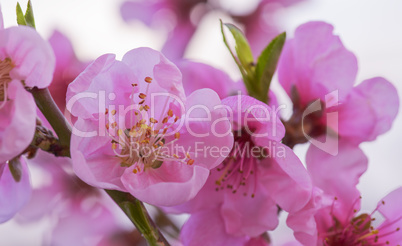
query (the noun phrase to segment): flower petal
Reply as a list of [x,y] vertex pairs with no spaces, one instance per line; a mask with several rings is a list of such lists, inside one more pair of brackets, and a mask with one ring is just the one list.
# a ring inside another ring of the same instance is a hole
[[158,169],[149,169],[137,174],[133,173],[134,166],[127,168],[121,178],[122,181],[128,192],[140,200],[147,203],[158,206],[172,206],[181,204],[195,197],[205,183],[209,175],[209,170],[203,167],[194,165],[192,166],[185,164],[174,162],[165,161]]
[[31,189],[29,173],[25,160],[22,157],[20,160],[22,167],[22,171],[21,180],[18,182],[15,181],[9,169],[9,164],[5,163],[0,164],[0,208],[1,206],[0,215],[0,223],[3,223],[11,218],[27,203],[30,198],[31,194]]
[[12,27],[2,30],[1,29],[0,42],[0,60],[4,60],[6,58],[10,58],[15,67],[10,71],[10,75],[13,79],[24,80],[25,86],[32,87],[44,88],[50,85],[55,67],[55,56],[49,44],[44,40],[40,36],[33,28],[22,26]]
[[188,221],[183,226],[180,234],[180,238],[184,246],[213,246],[217,245],[224,246],[242,246],[248,240],[244,237],[236,237],[229,234],[225,231],[224,223],[218,210],[216,209],[214,210],[205,210],[191,215]]
[[279,222],[278,219],[278,208],[273,200],[269,196],[269,194],[265,194],[263,189],[261,187],[257,187],[255,197],[247,196],[243,196],[243,194],[234,194],[231,192],[225,192],[225,200],[221,208],[221,214],[225,223],[226,230],[229,234],[237,236],[245,236],[256,237],[268,230],[272,230],[276,228]]
[[345,211],[349,211],[353,209],[359,209],[359,201],[360,193],[356,187],[359,181],[360,176],[366,171],[368,163],[368,159],[358,147],[346,141],[341,140],[338,144],[339,151],[336,157],[319,149],[312,144],[306,154],[306,161],[307,167],[311,175],[314,185],[318,187],[324,191],[324,193],[337,198],[336,206],[334,208],[334,212],[341,221],[348,221],[347,214]]
[[0,121],[0,163],[9,160],[23,152],[28,147],[32,140],[34,135],[36,123],[36,106],[33,98],[31,94],[25,90],[20,81],[14,80],[9,83],[7,90],[7,96],[10,100],[5,103],[4,107],[0,109],[1,114]]
[[295,86],[300,96],[301,102],[304,106],[311,101],[317,99],[325,100],[325,95],[332,91],[339,90],[339,99],[343,100],[352,88],[357,74],[357,59],[353,54],[344,47],[338,36],[332,35],[333,27],[325,22],[309,22],[302,25],[296,29],[294,39],[287,41],[283,50],[278,66],[278,71],[279,81],[289,96],[292,94],[292,87]]
[[294,212],[304,207],[310,199],[312,188],[312,183],[309,175],[300,160],[290,148],[278,142],[275,146],[275,152],[271,153],[271,158],[266,160],[266,162],[262,162],[258,171],[261,172],[260,178],[267,192],[276,203],[284,210],[290,212]]

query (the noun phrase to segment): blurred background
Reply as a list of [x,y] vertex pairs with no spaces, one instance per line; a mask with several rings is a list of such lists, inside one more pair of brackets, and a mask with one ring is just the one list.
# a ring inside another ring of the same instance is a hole
[[[379,1],[375,0],[356,1],[346,0],[331,1],[315,0],[305,0],[286,6],[276,3],[271,6],[276,11],[268,11],[267,21],[272,21],[278,31],[286,31],[291,38],[296,27],[311,20],[325,21],[335,26],[335,33],[340,36],[345,46],[357,56],[359,63],[357,82],[376,76],[384,76],[397,87],[400,97],[402,93],[402,1],[388,0]],[[37,30],[46,40],[57,29],[69,38],[79,59],[86,61],[92,60],[105,53],[115,53],[119,59],[130,49],[145,46],[161,50],[168,36],[169,23],[164,23],[156,17],[154,21],[148,25],[136,19],[125,23],[119,10],[124,1],[112,0],[32,0],[35,16]],[[217,0],[212,4],[214,7],[200,19],[195,12],[192,21],[196,23],[197,29],[184,53],[185,58],[207,63],[225,71],[235,80],[239,80],[241,76],[222,41],[219,20],[236,23],[242,28],[235,16],[251,14],[259,4],[258,0]],[[359,186],[362,196],[362,210],[372,211],[379,200],[389,192],[402,185],[402,162],[400,158],[402,142],[402,117],[400,113],[391,130],[373,142],[365,143],[361,145],[369,160],[369,170],[362,176]],[[0,226],[0,245],[12,246],[27,245],[43,245],[42,235],[50,222],[46,220],[41,220],[34,224],[21,226],[12,220]],[[0,0],[5,27],[16,25],[15,8],[17,0]],[[273,235],[273,242],[280,244],[288,240],[291,232],[285,228],[283,218],[281,228]],[[287,111],[291,111],[290,103],[274,76],[272,88],[279,96],[280,101],[289,105]],[[297,146],[295,151],[303,161],[307,146]],[[21,0],[20,4],[24,10],[28,1]],[[121,215],[124,226],[129,226]]]

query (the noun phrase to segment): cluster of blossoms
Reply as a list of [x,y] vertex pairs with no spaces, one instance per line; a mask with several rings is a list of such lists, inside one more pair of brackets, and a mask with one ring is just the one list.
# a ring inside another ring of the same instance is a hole
[[[366,80],[354,86],[357,72],[357,58],[346,49],[330,24],[322,22],[309,22],[296,29],[294,37],[286,41],[277,65],[278,81],[293,102],[293,115],[285,120],[280,113],[280,106],[273,92],[261,90],[269,100],[263,101],[254,98],[242,82],[235,82],[225,73],[208,65],[181,59],[186,45],[195,31],[196,23],[190,18],[195,10],[201,16],[218,7],[209,1],[159,1],[127,2],[122,9],[123,19],[139,18],[150,25],[152,15],[164,9],[177,14],[177,25],[173,28],[164,48],[174,62],[167,59],[163,53],[149,48],[137,48],[129,51],[119,60],[112,54],[106,54],[89,63],[77,59],[67,38],[57,31],[47,42],[31,27],[23,26],[4,28],[0,17],[0,223],[8,221],[19,211],[19,223],[31,223],[50,216],[57,219],[47,236],[48,245],[141,245],[139,233],[121,226],[114,215],[113,205],[101,188],[115,200],[142,233],[145,226],[152,227],[142,202],[159,208],[161,215],[186,213],[190,216],[172,241],[177,245],[260,246],[274,245],[269,233],[278,227],[280,214],[287,213],[287,225],[293,232],[295,240],[288,244],[309,246],[320,245],[402,245],[402,209],[402,186],[387,194],[370,213],[359,212],[361,195],[356,186],[368,166],[368,159],[359,146],[362,142],[372,141],[390,129],[399,109],[399,98],[394,86],[384,78],[377,77]],[[246,16],[231,15],[244,24],[254,52],[258,55],[276,31],[253,23],[252,19],[261,17],[276,1],[263,0],[254,12]],[[71,140],[65,147],[58,124],[45,110],[54,110],[43,105],[37,93],[48,87],[56,102],[47,101],[64,112],[64,125],[72,124]],[[29,168],[41,173],[50,180],[31,187]],[[295,145],[309,143],[305,164],[293,151]],[[145,236],[150,245],[169,245],[164,239],[154,244]],[[297,1],[283,1],[287,5]],[[257,34],[262,27],[264,34]],[[139,204],[141,212],[134,208]]]

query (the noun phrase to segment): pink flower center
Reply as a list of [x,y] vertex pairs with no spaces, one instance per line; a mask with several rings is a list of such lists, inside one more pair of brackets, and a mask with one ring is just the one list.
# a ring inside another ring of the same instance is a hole
[[243,129],[234,133],[234,138],[235,142],[232,150],[228,156],[216,170],[222,172],[220,176],[215,182],[217,186],[216,191],[222,190],[226,188],[232,190],[233,193],[236,193],[240,190],[245,197],[249,194],[254,198],[256,189],[258,176],[256,172],[257,166],[264,155],[262,147],[261,149],[254,144],[249,133]]
[[[151,108],[146,102],[147,94],[153,78],[147,77],[143,80],[147,83],[146,92],[138,94],[139,103],[135,103],[134,92],[131,96],[134,104],[138,109],[134,114],[133,124],[131,128],[123,129],[117,127],[117,123],[113,118],[116,114],[116,110],[110,111],[111,120],[106,124],[106,128],[118,133],[116,134],[109,134],[112,139],[112,148],[117,157],[121,160],[121,167],[130,167],[134,165],[133,173],[137,174],[144,171],[148,168],[158,168],[162,165],[164,161],[173,161],[185,163],[188,165],[193,165],[194,161],[188,152],[184,152],[183,148],[177,148],[177,146],[173,146],[180,138],[180,132],[174,133],[174,139],[166,144],[166,135],[179,119],[179,117],[175,116],[171,109],[167,110],[168,100],[163,107],[162,113],[159,120],[146,116],[142,118],[144,112],[148,112]],[[134,88],[138,84],[132,84]],[[109,114],[107,108],[105,114]]]
[[[346,246],[358,246],[362,245],[366,246],[385,245],[390,245],[386,238],[392,234],[400,232],[400,227],[391,228],[398,222],[402,219],[402,217],[396,218],[388,223],[381,224],[377,229],[372,226],[372,222],[376,220],[372,215],[378,210],[379,206],[385,205],[384,201],[370,214],[361,214],[357,216],[352,218],[349,222],[344,224],[339,221],[334,215],[332,215],[334,224],[329,229],[325,235],[324,240],[324,245],[329,246],[337,246],[341,245]],[[353,210],[353,214],[357,212],[356,210]]]
[[5,104],[8,99],[7,95],[7,91],[8,83],[12,80],[9,73],[13,68],[14,67],[12,64],[11,59],[7,58],[5,59],[0,61],[0,108],[3,108]]

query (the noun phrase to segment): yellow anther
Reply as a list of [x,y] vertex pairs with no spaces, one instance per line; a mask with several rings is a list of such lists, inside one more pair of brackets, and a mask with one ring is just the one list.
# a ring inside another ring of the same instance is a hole
[[144,106],[145,111],[147,111],[151,108],[147,105]]
[[145,99],[146,98],[146,94],[142,93],[140,93],[139,96],[140,99]]
[[188,166],[189,165],[193,165],[195,161],[192,159],[191,159],[187,161]]
[[162,121],[163,125],[164,124],[168,122],[168,117],[165,117]]
[[134,83],[130,85],[134,86],[133,87],[137,86],[139,84]]
[[117,147],[115,142],[113,142],[112,144],[112,148],[114,151]]
[[173,112],[170,108],[168,111],[168,116],[171,117],[173,116]]
[[144,81],[148,83],[151,83],[152,82],[152,78],[150,77],[145,77]]
[[114,108],[111,112],[112,115],[115,115],[116,114],[116,110]]
[[148,120],[152,123],[157,123],[158,121],[153,118],[151,118]]
[[178,132],[175,133],[175,138],[178,139],[180,138],[180,133]]

